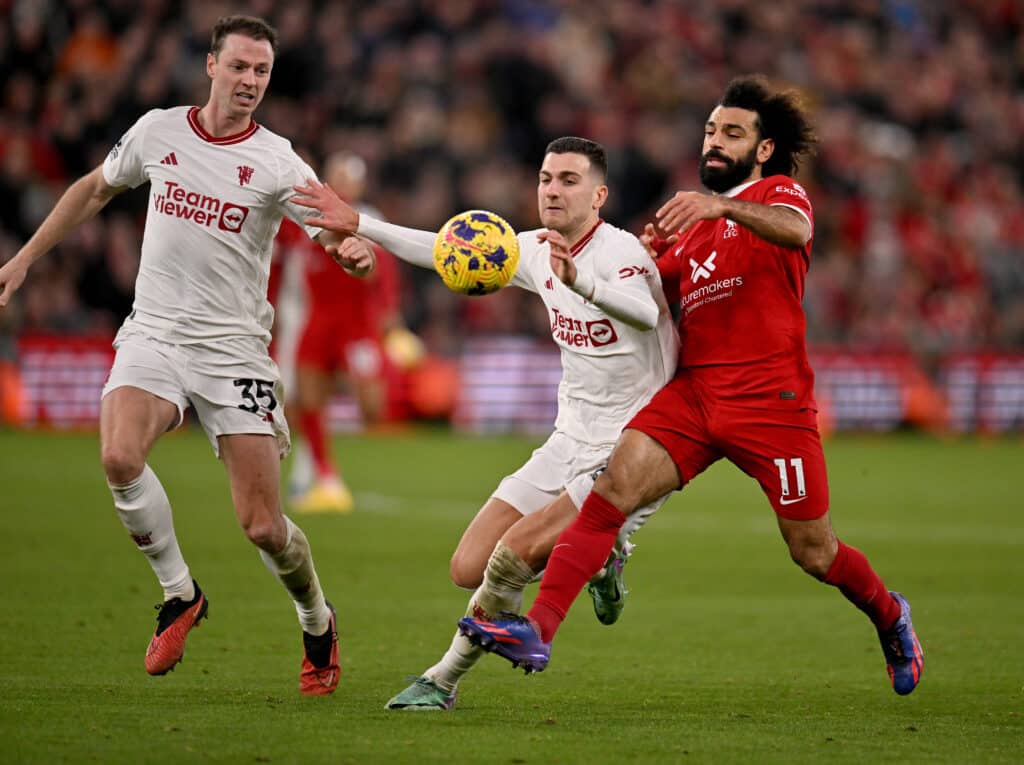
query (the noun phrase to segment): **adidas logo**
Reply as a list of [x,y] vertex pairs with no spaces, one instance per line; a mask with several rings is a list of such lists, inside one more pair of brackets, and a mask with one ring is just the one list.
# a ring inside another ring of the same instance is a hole
[[545,285],[546,289],[551,290],[553,289],[553,279],[549,277],[545,282]]
[[161,160],[159,164],[168,165],[179,165],[177,160],[174,152],[172,151]]

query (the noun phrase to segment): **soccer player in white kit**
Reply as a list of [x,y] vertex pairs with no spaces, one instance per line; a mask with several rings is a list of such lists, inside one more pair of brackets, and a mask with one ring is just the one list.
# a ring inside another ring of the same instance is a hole
[[[287,142],[259,125],[251,118],[269,83],[276,45],[276,31],[260,18],[232,15],[216,22],[206,65],[212,88],[206,106],[152,110],[139,119],[112,149],[103,164],[71,186],[27,244],[0,271],[0,305],[6,305],[33,262],[122,191],[148,181],[151,187],[134,306],[115,339],[116,357],[103,393],[100,420],[102,462],[119,516],[138,548],[145,554],[165,593],[145,659],[149,674],[164,675],[181,660],[187,634],[207,614],[208,600],[190,573],[176,539],[168,497],[146,459],[157,438],[181,423],[185,409],[191,405],[227,471],[235,513],[246,535],[293,598],[304,635],[300,692],[317,696],[335,691],[340,673],[335,616],[320,587],[305,535],[279,508],[279,463],[289,446],[278,372],[267,351],[273,312],[266,298],[272,241],[283,215],[300,222],[306,211],[292,204],[293,185],[312,173]],[[306,226],[348,271],[364,276],[373,266],[373,253],[365,243]]]
[[[504,479],[468,526],[451,560],[451,577],[458,586],[475,589],[466,614],[489,620],[501,612],[519,612],[525,587],[542,570],[557,536],[572,520],[604,465],[623,426],[675,373],[679,343],[655,264],[635,236],[601,221],[600,210],[608,195],[606,152],[601,145],[583,138],[565,137],[549,143],[538,178],[538,208],[543,229],[519,233],[520,263],[511,283],[538,294],[548,308],[552,337],[560,349],[563,373],[558,392],[558,412],[553,433],[520,469]],[[432,269],[435,233],[395,226],[358,213],[324,185],[313,181],[295,189],[303,195],[294,201],[320,211],[304,222],[338,232],[364,235],[407,262]],[[386,705],[391,709],[451,709],[455,706],[457,683],[483,653],[457,633],[444,657]],[[628,536],[666,500],[667,496],[645,508],[621,534],[619,548],[590,588],[598,618],[605,624],[617,620],[625,593],[620,577]]]

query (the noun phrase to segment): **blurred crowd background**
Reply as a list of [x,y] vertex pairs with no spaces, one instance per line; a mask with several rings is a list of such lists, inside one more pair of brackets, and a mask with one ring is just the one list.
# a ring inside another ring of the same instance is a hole
[[[819,154],[799,174],[816,208],[816,236],[806,298],[810,337],[818,345],[930,355],[958,350],[1024,350],[1024,4],[1016,0],[560,0],[376,0],[368,2],[165,0],[0,0],[0,261],[8,259],[33,231],[71,181],[99,164],[124,130],[149,108],[205,103],[209,87],[204,67],[211,26],[219,15],[242,12],[265,16],[282,36],[268,95],[256,119],[289,139],[315,167],[331,152],[346,148],[364,157],[370,170],[367,200],[394,222],[434,230],[458,210],[480,207],[498,211],[519,229],[536,228],[536,172],[548,140],[571,133],[604,142],[611,156],[611,196],[603,217],[636,233],[674,190],[700,188],[696,170],[704,120],[731,76],[756,71],[801,90],[811,106],[821,139]],[[20,332],[112,333],[130,309],[148,188],[124,194],[34,268],[13,307],[0,313],[0,358],[12,356]],[[432,273],[403,269],[404,318],[436,354],[454,353],[465,337],[482,332],[549,335],[543,306],[516,289],[472,301],[449,294]]]

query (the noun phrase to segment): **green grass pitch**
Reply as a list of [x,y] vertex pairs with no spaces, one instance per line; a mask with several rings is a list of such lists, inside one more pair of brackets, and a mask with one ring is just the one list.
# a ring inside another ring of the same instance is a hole
[[488,656],[464,682],[453,714],[385,712],[384,702],[442,654],[468,598],[447,580],[447,560],[462,530],[499,478],[522,463],[537,440],[466,438],[435,431],[335,441],[360,508],[350,517],[298,517],[309,538],[326,592],[338,609],[344,677],[335,696],[309,699],[296,692],[302,645],[292,605],[235,525],[222,468],[197,430],[164,438],[150,459],[172,498],[182,550],[211,600],[210,619],[191,635],[183,664],[165,678],[147,677],[141,664],[160,596],[152,573],[119,524],[101,474],[96,436],[0,432],[0,580],[0,763],[588,763],[1016,763],[1024,761],[1024,451],[1021,440],[944,442],[908,436],[842,437],[828,443],[834,523],[841,538],[863,550],[890,587],[908,594],[926,653],[925,677],[915,693],[902,699],[891,691],[873,628],[837,591],[812,581],[790,562],[760,489],[735,468],[722,462],[673,499],[635,539],[639,546],[626,572],[632,595],[619,625],[600,626],[584,593],[558,636],[548,671],[528,678]]

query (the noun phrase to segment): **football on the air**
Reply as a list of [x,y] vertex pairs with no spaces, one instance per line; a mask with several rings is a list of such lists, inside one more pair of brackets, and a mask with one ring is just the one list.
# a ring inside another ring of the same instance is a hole
[[471,210],[454,215],[439,231],[433,248],[434,266],[446,286],[454,292],[467,295],[483,295],[492,293],[507,285],[515,273],[520,256],[517,238],[513,229],[503,218],[489,211]]

